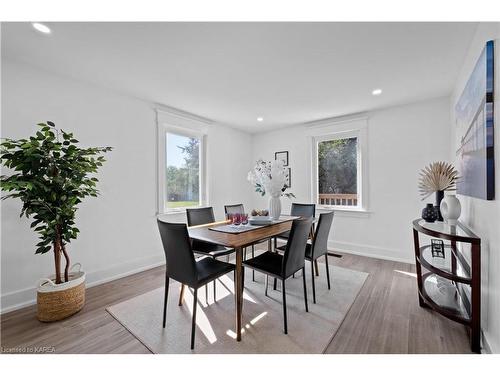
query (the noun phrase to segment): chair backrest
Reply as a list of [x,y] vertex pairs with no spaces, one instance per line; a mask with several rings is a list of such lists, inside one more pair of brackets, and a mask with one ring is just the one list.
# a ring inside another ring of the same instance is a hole
[[197,274],[194,255],[191,248],[187,226],[183,223],[168,223],[157,219],[158,226],[166,258],[166,268],[168,276],[182,283],[193,287],[197,281]]
[[303,218],[294,220],[292,226],[283,259],[282,268],[282,274],[287,278],[300,269],[304,267],[305,261],[305,255],[306,245],[309,235],[312,223],[312,218]]
[[294,216],[311,217],[315,217],[315,204],[310,204],[292,203],[291,211],[291,215]]
[[205,207],[201,208],[186,209],[187,218],[188,226],[193,226],[211,223],[215,221],[214,213],[212,207]]
[[328,248],[328,239],[334,216],[334,212],[332,210],[331,212],[325,213],[320,214],[319,220],[316,229],[313,241],[312,250],[312,258],[314,259],[321,255],[327,254]]
[[237,204],[233,205],[226,205],[224,206],[225,210],[225,214],[236,214],[236,213],[240,214],[245,213],[243,204]]

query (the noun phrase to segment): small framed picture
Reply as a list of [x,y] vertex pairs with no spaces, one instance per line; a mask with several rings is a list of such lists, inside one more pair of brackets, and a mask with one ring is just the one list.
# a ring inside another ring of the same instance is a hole
[[436,239],[431,239],[431,251],[432,257],[434,257],[445,258],[444,243],[442,240]]
[[275,152],[275,160],[281,160],[284,162],[284,166],[288,166],[289,164],[289,156],[288,151],[283,151],[279,152]]
[[291,186],[291,168],[288,168],[288,176],[285,183],[286,183],[287,187],[290,188]]

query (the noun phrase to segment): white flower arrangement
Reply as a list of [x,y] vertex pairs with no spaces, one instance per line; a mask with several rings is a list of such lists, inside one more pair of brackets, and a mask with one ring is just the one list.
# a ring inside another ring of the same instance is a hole
[[456,190],[456,184],[459,178],[458,172],[451,163],[444,162],[433,162],[428,166],[421,170],[419,180],[419,190],[423,201],[433,193],[439,191],[443,191]]
[[264,161],[260,158],[256,163],[253,169],[248,174],[247,180],[255,187],[255,191],[264,196],[266,193],[273,197],[277,197],[284,196],[290,198],[296,196],[292,193],[288,193],[284,192],[289,188],[286,184],[288,177],[288,168],[285,167],[283,160]]

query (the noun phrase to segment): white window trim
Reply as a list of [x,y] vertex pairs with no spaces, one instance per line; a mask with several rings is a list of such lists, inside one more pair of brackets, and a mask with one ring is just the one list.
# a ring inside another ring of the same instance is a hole
[[[312,163],[311,200],[315,203],[318,210],[331,210],[365,214],[369,213],[368,195],[368,169],[367,164],[368,146],[367,137],[368,129],[367,125],[369,120],[365,117],[339,121],[323,122],[318,126],[311,127],[310,135],[312,144],[311,155]],[[358,191],[358,206],[353,206],[323,205],[318,204],[318,156],[317,151],[318,142],[352,137],[356,137],[358,144],[357,151]]]
[[200,204],[191,208],[208,206],[208,188],[206,168],[207,151],[207,128],[206,123],[186,116],[181,116],[177,113],[171,113],[157,108],[157,116],[156,120],[157,124],[157,210],[156,215],[173,214],[180,214],[185,213],[187,207],[183,207],[172,209],[167,209],[165,204],[166,200],[166,137],[167,133],[171,133],[183,136],[200,139],[200,169],[199,173],[200,199]]

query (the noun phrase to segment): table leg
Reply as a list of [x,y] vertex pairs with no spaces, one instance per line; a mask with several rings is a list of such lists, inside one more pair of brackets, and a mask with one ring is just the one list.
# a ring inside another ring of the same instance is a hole
[[242,258],[243,252],[241,246],[235,249],[236,258],[235,281],[235,293],[236,315],[236,331],[237,341],[241,341],[242,315],[243,293],[243,288],[242,290],[243,282],[242,278],[243,274]]

